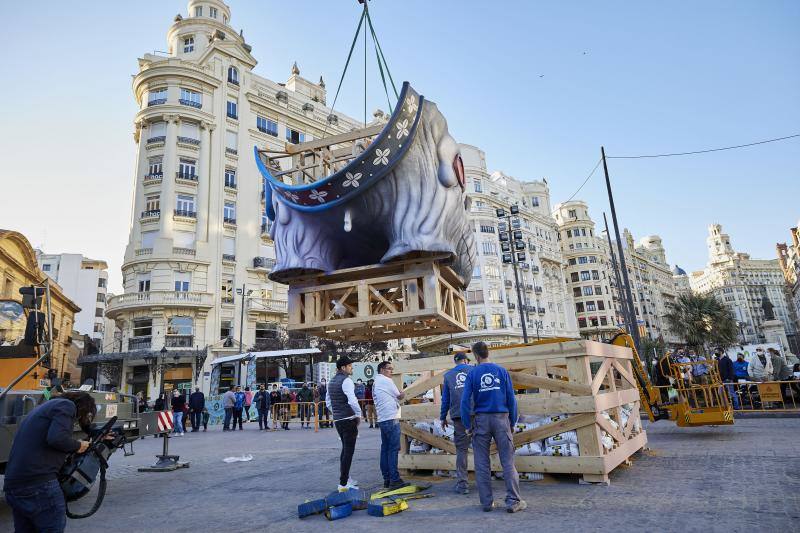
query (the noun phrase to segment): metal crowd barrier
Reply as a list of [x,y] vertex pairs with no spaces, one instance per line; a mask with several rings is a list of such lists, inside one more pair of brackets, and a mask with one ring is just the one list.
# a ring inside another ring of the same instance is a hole
[[319,413],[318,404],[311,402],[287,402],[272,404],[270,408],[273,425],[273,429],[277,429],[278,424],[287,424],[297,422],[302,424],[313,422],[315,432],[319,430]]
[[[736,412],[800,412],[800,380],[785,380],[783,381],[743,381],[723,384],[714,394],[715,398],[708,398],[708,391],[699,386],[693,386],[689,384],[682,384],[680,390],[686,396],[693,407],[702,407],[724,397],[724,401],[733,406]],[[656,387],[661,393],[662,401],[669,399],[669,390],[673,389],[677,392],[678,388],[670,385]]]

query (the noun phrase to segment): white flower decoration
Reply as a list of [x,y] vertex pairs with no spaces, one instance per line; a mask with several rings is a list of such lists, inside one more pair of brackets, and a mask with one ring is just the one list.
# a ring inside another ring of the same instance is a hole
[[375,154],[375,158],[372,165],[379,165],[377,164],[388,165],[388,157],[390,153],[390,149],[388,148],[384,150],[376,149]]
[[287,191],[283,194],[288,198],[295,202],[298,202],[299,198],[299,197],[297,194],[293,193]]
[[417,102],[413,95],[409,95],[406,100],[407,109],[410,114],[415,114],[418,107],[418,106]]
[[312,190],[309,196],[310,200],[317,200],[321,203],[325,203],[325,197],[329,194],[325,191],[322,191]]
[[362,173],[356,173],[354,176],[351,172],[346,172],[346,177],[343,183],[343,187],[352,187],[356,188],[360,186],[359,181],[362,177]]
[[401,140],[405,136],[409,136],[408,125],[408,119],[404,119],[401,123],[399,120],[396,125],[397,131],[398,129],[397,136],[397,141]]

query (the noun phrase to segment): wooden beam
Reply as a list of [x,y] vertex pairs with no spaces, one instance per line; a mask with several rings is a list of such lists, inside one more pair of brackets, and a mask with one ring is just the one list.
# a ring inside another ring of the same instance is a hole
[[618,361],[613,361],[614,368],[618,371],[621,376],[633,387],[638,388],[637,383],[632,374],[625,369]]
[[643,431],[625,442],[605,456],[601,458],[604,464],[603,468],[605,472],[610,472],[620,464],[626,460],[632,455],[644,447],[647,443],[646,432]]
[[[604,457],[577,456],[573,457],[531,456],[517,456],[515,458],[515,465],[518,472],[590,474],[602,475],[605,470]],[[456,456],[448,454],[399,454],[398,468],[413,470],[456,470]],[[492,471],[503,471],[498,456],[490,456],[490,467]],[[474,460],[471,452],[468,457],[468,470],[474,471]]]
[[[602,363],[593,380],[591,386],[591,394],[597,394],[602,384],[614,359],[606,358]],[[612,378],[613,381],[613,375]]]
[[405,390],[401,391],[405,394],[405,401],[407,401],[418,396],[443,383],[444,376],[444,372],[437,373],[431,377],[422,379],[410,385]]
[[591,413],[576,415],[529,430],[513,434],[513,443],[515,448],[534,441],[545,439],[554,435],[584,427],[595,423],[595,415]]
[[285,153],[292,155],[317,149],[377,135],[386,127],[386,124],[377,124],[375,125],[345,133],[334,135],[296,144],[285,143]]
[[595,416],[597,424],[617,441],[621,443],[628,440],[626,436],[618,429],[615,429],[608,418],[607,420],[602,414],[598,413]]
[[592,392],[591,388],[587,385],[536,376],[519,372],[508,372],[511,378],[515,389],[530,388],[543,388],[552,391],[558,391],[563,392],[577,396],[590,396]]
[[616,407],[639,400],[639,393],[638,389],[627,389],[625,390],[604,393],[594,396],[596,407],[596,412],[605,411],[612,407]]
[[442,437],[437,436],[427,431],[425,431],[415,427],[407,422],[401,421],[400,424],[400,429],[401,433],[413,439],[423,442],[452,454],[456,454],[456,448],[454,443]]

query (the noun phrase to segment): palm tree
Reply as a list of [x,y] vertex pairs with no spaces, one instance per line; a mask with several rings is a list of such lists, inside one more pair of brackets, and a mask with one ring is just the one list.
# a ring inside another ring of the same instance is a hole
[[670,309],[665,317],[671,331],[685,340],[690,347],[700,351],[707,345],[718,345],[724,348],[735,343],[737,332],[736,322],[730,311],[714,297],[709,295],[682,294],[670,305]]

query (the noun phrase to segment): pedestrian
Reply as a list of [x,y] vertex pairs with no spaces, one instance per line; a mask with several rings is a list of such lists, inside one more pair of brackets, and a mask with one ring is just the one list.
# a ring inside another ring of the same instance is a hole
[[726,388],[731,399],[734,409],[739,409],[740,405],[738,395],[733,384],[736,380],[734,365],[727,353],[720,354],[719,351],[716,355],[718,356],[718,364],[720,376],[723,382],[727,384]]
[[31,532],[36,531],[63,532],[66,524],[66,501],[57,479],[69,453],[85,453],[91,443],[87,440],[75,440],[73,427],[76,421],[87,434],[96,412],[95,400],[85,391],[69,391],[36,407],[22,419],[14,436],[4,474],[5,500],[12,510],[15,532]]
[[281,401],[281,395],[276,384],[273,384],[272,389],[270,393],[270,410],[273,423],[273,429],[276,430],[277,428],[277,421],[280,416],[279,413],[279,405]]
[[692,365],[692,381],[697,384],[702,385],[706,384],[708,380],[708,367],[706,363],[707,360],[705,355],[697,354],[694,350],[690,350],[689,357],[695,364]]
[[180,393],[178,389],[174,389],[171,403],[173,414],[174,428],[173,432],[178,436],[183,436],[185,431],[183,423],[184,413],[184,408],[186,404],[185,396]]
[[328,385],[326,395],[326,404],[331,411],[336,429],[342,443],[342,450],[340,456],[340,473],[338,491],[343,492],[351,488],[358,488],[358,482],[349,477],[350,470],[358,433],[358,427],[362,414],[359,404],[354,392],[354,384],[351,377],[353,370],[352,362],[347,356],[343,356],[336,361],[337,373]]
[[235,398],[233,410],[233,419],[232,430],[235,430],[237,421],[238,421],[239,425],[239,430],[243,430],[242,423],[243,423],[242,418],[243,410],[246,397],[244,392],[241,390],[241,386],[237,385],[235,388]]
[[[184,402],[183,410],[182,425],[184,433],[187,431],[187,420],[191,427],[190,415],[190,410],[187,401]],[[185,398],[186,396],[182,393],[180,394]]]
[[205,407],[205,398],[203,393],[196,387],[194,392],[189,396],[189,405],[191,417],[192,432],[198,432],[201,425],[202,414]]
[[468,456],[469,442],[461,415],[461,400],[467,375],[471,369],[467,355],[463,352],[457,352],[454,356],[455,367],[444,374],[441,400],[440,419],[443,430],[448,426],[447,418],[448,412],[453,423],[454,441],[456,448],[456,480],[455,491],[460,494],[469,494],[468,479]]
[[202,416],[203,432],[207,431],[208,423],[210,418],[210,414],[207,409],[208,408],[204,407],[202,412]]
[[752,381],[761,382],[770,381],[772,377],[773,367],[771,358],[767,357],[763,349],[759,347],[749,359],[748,372]]
[[289,423],[291,416],[291,404],[295,402],[295,399],[292,392],[284,386],[281,393],[281,404],[280,417],[282,428],[285,430],[289,430]]
[[[513,513],[527,509],[527,503],[521,499],[519,492],[519,478],[514,463],[514,450],[512,428],[517,420],[517,404],[510,376],[505,368],[488,361],[489,355],[488,346],[483,342],[477,342],[471,348],[476,357],[477,365],[471,369],[466,378],[460,407],[462,420],[468,434],[472,434],[476,480],[480,501],[484,511],[489,512],[498,506],[493,500],[491,481],[490,454],[489,449],[493,438],[502,467],[506,490],[505,504],[507,512]],[[470,416],[474,410],[474,419]]]
[[154,411],[163,411],[165,408],[165,398],[164,393],[161,393],[154,403]]
[[253,401],[257,410],[259,430],[268,429],[268,420],[267,420],[270,404],[270,395],[266,390],[265,386],[263,384],[259,386],[259,390],[255,394]]
[[396,489],[409,485],[400,478],[398,468],[398,455],[400,448],[400,429],[399,420],[401,411],[399,402],[404,399],[405,394],[399,391],[391,378],[393,367],[391,362],[384,361],[378,364],[378,374],[375,379],[372,388],[374,403],[374,407],[377,412],[377,423],[380,429],[381,435],[380,467],[384,482],[384,488]]
[[223,407],[225,412],[223,426],[223,431],[230,431],[230,423],[232,419],[233,415],[233,411],[235,404],[236,400],[236,396],[232,387],[224,393],[223,398]]
[[249,386],[246,386],[244,392],[245,396],[244,407],[245,414],[244,418],[244,422],[247,423],[250,419],[250,408],[252,404],[254,394],[251,390]]
[[365,407],[366,421],[370,424],[370,428],[378,427],[378,424],[376,420],[376,408],[374,404],[373,388],[375,380],[369,379],[365,387],[364,402]]
[[311,405],[313,401],[313,392],[309,387],[309,383],[304,383],[300,391],[299,391],[297,400],[300,402],[299,408],[300,412],[301,426],[302,429],[304,422],[306,429],[310,428],[310,421],[312,412]]
[[320,427],[331,427],[330,416],[330,412],[325,401],[327,393],[327,382],[325,378],[321,378],[319,385],[316,388],[315,403],[316,401],[319,411],[319,415],[320,419],[324,418],[324,422],[320,420]]
[[749,363],[745,359],[744,353],[739,352],[737,355],[737,360],[733,362],[734,374],[737,381],[741,380],[745,380],[745,381],[749,379],[748,369]]
[[[362,408],[362,412],[366,412],[365,405],[365,395],[366,391],[365,386],[362,379],[359,378],[354,385],[354,393],[359,402],[360,407]],[[366,421],[366,417],[364,420]]]

